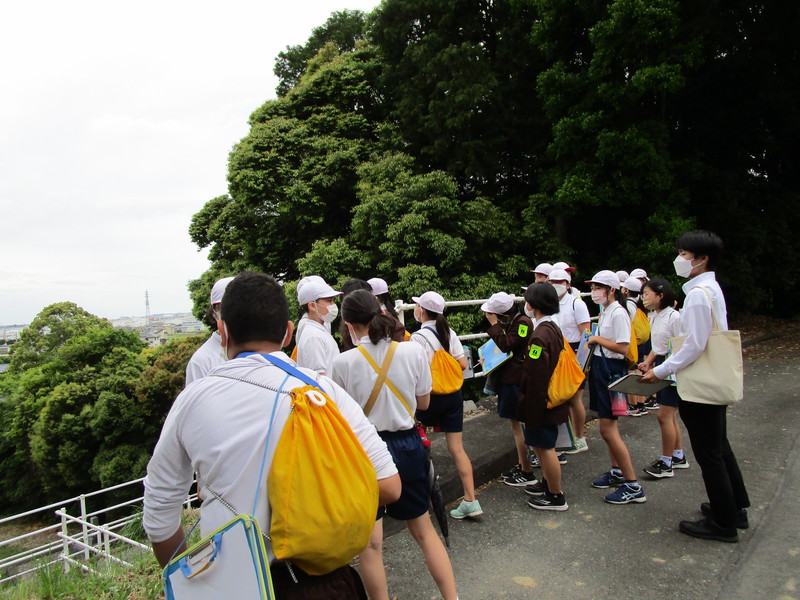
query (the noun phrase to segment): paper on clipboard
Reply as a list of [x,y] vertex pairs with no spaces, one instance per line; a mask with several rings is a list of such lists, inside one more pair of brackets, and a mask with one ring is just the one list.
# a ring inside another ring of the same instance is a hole
[[670,386],[672,382],[668,380],[660,380],[655,383],[643,383],[640,381],[643,375],[637,374],[628,374],[612,383],[608,387],[609,391],[621,392],[627,394],[639,395],[648,397]]
[[509,353],[504,353],[499,349],[494,341],[491,339],[478,348],[478,354],[481,360],[482,358],[483,372],[486,376],[492,371],[509,359],[513,356]]

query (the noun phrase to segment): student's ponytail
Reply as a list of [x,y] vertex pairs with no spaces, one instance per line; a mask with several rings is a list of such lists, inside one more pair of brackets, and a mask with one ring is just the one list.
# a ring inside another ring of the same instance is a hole
[[444,349],[449,352],[450,330],[448,323],[444,315],[439,313],[429,313],[429,316],[435,316],[435,322],[436,330],[442,342]]

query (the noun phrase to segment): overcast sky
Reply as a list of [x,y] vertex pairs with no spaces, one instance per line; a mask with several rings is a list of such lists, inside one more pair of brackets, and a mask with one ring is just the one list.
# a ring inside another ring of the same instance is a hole
[[208,200],[226,192],[227,155],[233,145],[247,134],[247,116],[267,99],[274,98],[277,81],[272,72],[276,55],[288,45],[304,44],[314,27],[323,24],[332,12],[345,9],[373,10],[379,0],[206,1],[144,0],[134,3],[87,0],[46,0],[5,4],[0,42],[0,273],[0,325],[29,323],[45,305],[68,300],[101,317],[112,318],[145,314],[145,290],[149,291],[151,313],[190,311],[191,305],[185,284],[208,269],[207,251],[199,252],[187,236],[190,219]]

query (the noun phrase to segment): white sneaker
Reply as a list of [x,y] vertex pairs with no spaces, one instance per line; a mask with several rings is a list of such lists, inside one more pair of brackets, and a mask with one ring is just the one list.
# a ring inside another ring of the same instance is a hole
[[570,450],[565,451],[566,454],[575,454],[583,452],[588,450],[588,445],[585,438],[575,438],[575,448]]

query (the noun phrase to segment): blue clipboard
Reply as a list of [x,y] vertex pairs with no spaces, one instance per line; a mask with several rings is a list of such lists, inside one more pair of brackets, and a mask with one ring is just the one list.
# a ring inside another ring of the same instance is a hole
[[512,354],[503,352],[499,349],[494,341],[491,339],[478,348],[478,355],[483,361],[483,373],[487,375],[512,357]]

